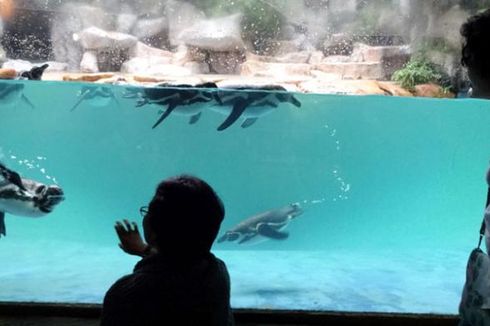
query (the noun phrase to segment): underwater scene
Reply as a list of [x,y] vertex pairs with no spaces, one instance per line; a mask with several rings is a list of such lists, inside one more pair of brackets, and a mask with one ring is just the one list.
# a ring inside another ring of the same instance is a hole
[[[227,263],[231,278],[231,300],[233,308],[342,311],[441,313],[456,314],[465,278],[467,257],[476,245],[487,191],[484,176],[488,165],[490,101],[468,99],[449,100],[374,96],[354,96],[287,93],[276,90],[241,90],[166,88],[157,89],[120,85],[22,81],[2,81],[0,85],[0,161],[23,177],[62,188],[64,200],[55,201],[52,212],[33,218],[5,214],[5,236],[0,236],[0,301],[92,303],[101,303],[105,292],[116,279],[131,272],[138,258],[120,251],[114,223],[124,218],[141,223],[139,208],[149,202],[159,181],[168,177],[184,173],[198,176],[209,182],[224,201],[226,214],[212,252]],[[236,224],[256,216],[274,216],[276,224],[253,237],[243,237]],[[160,100],[172,98],[176,93],[183,101],[177,103]],[[174,230],[185,237],[187,230]],[[234,237],[223,236],[231,230]]]

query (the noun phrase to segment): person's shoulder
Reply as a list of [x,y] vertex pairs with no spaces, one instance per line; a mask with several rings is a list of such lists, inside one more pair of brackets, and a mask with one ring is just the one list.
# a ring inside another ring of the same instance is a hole
[[131,282],[139,275],[135,272],[132,272],[132,273],[125,275],[116,280],[114,284],[115,285],[125,284],[129,282]]
[[221,259],[215,256],[214,254],[210,253],[209,258],[218,266],[225,269],[227,268],[225,262]]
[[148,275],[143,274],[139,273],[134,273],[123,276],[114,282],[106,293],[106,297],[119,298],[124,301],[128,299],[133,296],[137,296],[148,289],[149,286],[148,283]]
[[129,274],[120,278],[112,284],[105,294],[103,302],[101,321],[101,326],[110,325],[138,325],[133,321],[135,311],[133,308],[137,306],[138,301],[142,296],[142,291],[136,291],[133,285],[134,281],[134,274]]
[[221,275],[224,279],[229,281],[229,274],[227,266],[225,262],[219,258],[213,255],[212,254],[212,259],[216,270],[218,275]]
[[106,296],[110,294],[112,295],[117,293],[128,284],[131,283],[134,276],[133,274],[129,274],[120,278],[114,282],[108,290],[106,294]]

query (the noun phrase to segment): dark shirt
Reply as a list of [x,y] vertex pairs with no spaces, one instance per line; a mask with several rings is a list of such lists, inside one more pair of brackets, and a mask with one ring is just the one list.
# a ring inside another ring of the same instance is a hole
[[186,261],[181,261],[156,254],[146,257],[137,263],[132,274],[123,277],[114,283],[105,295],[102,313],[101,326],[133,326],[172,325],[229,326],[234,325],[233,317],[230,305],[230,279],[225,263],[210,253],[207,256]]

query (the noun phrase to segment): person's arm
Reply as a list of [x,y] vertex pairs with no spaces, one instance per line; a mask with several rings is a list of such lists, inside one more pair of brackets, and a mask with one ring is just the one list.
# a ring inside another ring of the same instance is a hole
[[142,238],[140,234],[136,222],[130,222],[125,219],[122,221],[117,221],[115,225],[115,229],[120,241],[119,246],[123,251],[129,254],[138,256],[145,257],[153,253],[156,253],[156,249],[145,243]]

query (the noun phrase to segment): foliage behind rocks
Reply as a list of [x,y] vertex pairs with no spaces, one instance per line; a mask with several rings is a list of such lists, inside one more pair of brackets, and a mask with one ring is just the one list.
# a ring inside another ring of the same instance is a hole
[[440,83],[443,77],[443,73],[438,70],[433,64],[423,57],[420,56],[413,58],[401,69],[395,72],[392,77],[392,80],[398,82],[404,88],[409,90],[413,90],[416,85],[428,83]]

